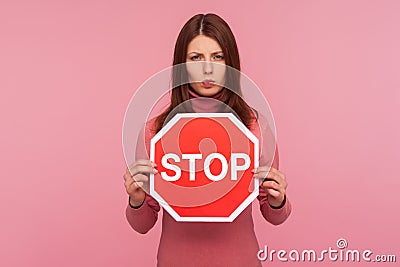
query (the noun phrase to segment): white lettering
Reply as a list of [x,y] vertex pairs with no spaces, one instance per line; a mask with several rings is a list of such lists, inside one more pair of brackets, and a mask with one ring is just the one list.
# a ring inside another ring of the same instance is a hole
[[175,154],[171,153],[167,154],[165,154],[162,158],[161,162],[163,166],[167,169],[175,171],[175,175],[174,176],[170,176],[165,172],[161,172],[161,175],[164,180],[172,182],[177,181],[181,176],[181,170],[178,166],[168,163],[168,161],[167,161],[169,158],[174,160],[176,162],[180,162],[180,158]]
[[[206,175],[210,180],[215,181],[219,181],[225,177],[227,173],[228,169],[228,164],[226,159],[222,154],[218,153],[211,153],[211,154],[207,156],[204,162],[204,171]],[[221,161],[222,167],[221,173],[218,175],[213,175],[210,170],[210,164],[213,159],[218,159]]]
[[[247,154],[241,153],[233,153],[231,156],[231,180],[237,180],[237,172],[240,171],[248,169],[250,166],[250,158]],[[238,166],[237,163],[237,159],[239,159],[240,158],[244,160],[244,165]]]
[[195,160],[198,159],[202,159],[202,155],[200,154],[182,154],[182,159],[189,159],[189,172],[190,170],[189,179],[191,181],[195,181],[195,171],[196,173],[195,166]]
[[[217,153],[211,153],[205,158],[204,163],[204,172],[207,178],[213,181],[219,181],[223,179],[226,175],[228,171],[228,164],[227,160],[223,154]],[[162,157],[161,162],[162,166],[167,169],[175,172],[176,175],[170,176],[165,172],[160,173],[162,178],[167,181],[171,182],[175,182],[181,178],[182,171],[179,166],[169,163],[167,159],[171,159],[176,162],[180,162],[180,157],[173,153],[167,153]],[[250,157],[246,154],[242,153],[231,153],[231,180],[236,182],[237,178],[237,172],[246,170],[250,167],[251,163]],[[182,160],[189,160],[189,181],[196,181],[196,160],[199,160],[203,158],[202,154],[182,154]],[[221,163],[221,172],[215,176],[212,172],[211,174],[210,166],[213,160],[215,160],[218,159]],[[244,161],[243,165],[238,165],[238,159],[243,159]]]

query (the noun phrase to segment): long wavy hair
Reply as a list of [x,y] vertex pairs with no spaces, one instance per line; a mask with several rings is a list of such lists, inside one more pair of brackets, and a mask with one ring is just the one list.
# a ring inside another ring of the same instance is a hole
[[[188,46],[192,39],[199,35],[204,35],[217,41],[221,47],[224,55],[226,65],[231,67],[226,68],[225,88],[223,88],[223,93],[220,100],[232,109],[247,128],[250,128],[254,115],[253,110],[242,98],[242,93],[240,85],[240,61],[239,54],[235,38],[228,24],[222,18],[215,14],[210,13],[208,14],[198,14],[189,19],[180,31],[175,45],[173,61],[173,66],[186,62]],[[187,73],[182,73],[173,70],[172,77],[172,86],[170,104],[163,113],[156,117],[153,127],[153,131],[157,132],[161,129],[170,113],[177,107],[189,99],[189,83],[180,83],[182,75],[187,77]],[[194,112],[189,108],[184,112]]]

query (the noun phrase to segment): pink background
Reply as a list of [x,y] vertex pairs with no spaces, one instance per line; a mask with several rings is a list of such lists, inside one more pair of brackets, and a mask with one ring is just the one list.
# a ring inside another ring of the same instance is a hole
[[[396,254],[399,262],[400,233],[399,194],[400,125],[400,49],[399,18],[400,1],[243,1],[236,3],[229,1],[161,1],[157,7],[153,1],[0,1],[0,49],[1,183],[1,213],[0,266],[154,266],[161,227],[161,221],[146,235],[137,234],[128,225],[124,214],[128,198],[121,178],[125,170],[121,139],[124,112],[135,90],[150,76],[171,64],[174,42],[183,23],[196,13],[214,12],[220,15],[230,24],[238,42],[244,72],[252,78],[264,91],[274,113],[280,150],[280,169],[286,174],[289,183],[288,194],[293,204],[293,212],[287,222],[277,227],[264,222],[254,202],[254,221],[260,246],[268,245],[270,249],[308,249],[321,250],[336,246],[336,239],[343,237],[349,242],[349,249],[370,249],[376,254]],[[327,260],[322,263],[306,264],[323,266],[332,264]],[[364,263],[347,263],[351,266],[362,266]],[[291,263],[302,267],[306,263]]]

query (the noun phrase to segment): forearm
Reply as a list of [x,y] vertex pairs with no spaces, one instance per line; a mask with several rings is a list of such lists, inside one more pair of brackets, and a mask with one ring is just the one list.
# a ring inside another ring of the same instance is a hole
[[[148,232],[155,224],[158,218],[158,214],[160,207],[158,203],[150,196],[146,194],[146,196],[143,202],[140,206],[136,202],[129,201],[126,210],[126,217],[130,225],[133,229],[139,233],[144,234]],[[138,205],[139,207],[134,208]]]
[[263,187],[261,185],[259,188],[259,194],[257,197],[258,201],[259,199],[260,210],[264,218],[269,222],[274,225],[278,225],[283,223],[289,216],[291,212],[292,209],[290,201],[286,193],[284,199],[284,200],[279,207],[272,207],[270,203],[268,201],[268,197]]

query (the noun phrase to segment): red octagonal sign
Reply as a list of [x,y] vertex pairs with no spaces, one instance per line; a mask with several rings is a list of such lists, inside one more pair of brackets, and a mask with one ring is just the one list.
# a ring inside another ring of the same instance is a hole
[[232,222],[257,196],[259,184],[258,180],[253,178],[252,169],[258,167],[259,143],[255,135],[236,117],[231,113],[182,113],[174,116],[151,140],[150,155],[151,160],[157,164],[158,174],[150,174],[150,193],[176,221]]

